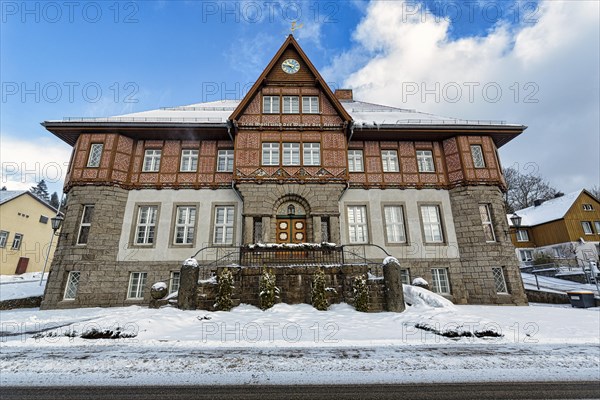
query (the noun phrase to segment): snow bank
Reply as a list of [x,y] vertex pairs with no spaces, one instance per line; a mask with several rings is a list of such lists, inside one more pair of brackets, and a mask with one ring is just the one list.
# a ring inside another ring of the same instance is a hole
[[412,285],[428,285],[428,282],[424,279],[420,277],[417,277],[412,281]]
[[442,308],[450,310],[456,309],[453,303],[441,296],[428,290],[419,287],[408,285],[403,285],[404,298],[405,302],[413,306],[423,306],[437,308]]

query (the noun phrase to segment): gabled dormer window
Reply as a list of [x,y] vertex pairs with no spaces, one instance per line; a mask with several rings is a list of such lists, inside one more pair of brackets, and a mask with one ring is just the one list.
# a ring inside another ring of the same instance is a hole
[[280,97],[278,96],[263,96],[263,113],[268,114],[276,114],[280,113]]

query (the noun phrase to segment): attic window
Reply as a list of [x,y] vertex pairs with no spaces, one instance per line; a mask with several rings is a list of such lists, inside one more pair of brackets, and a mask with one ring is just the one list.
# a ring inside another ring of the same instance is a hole
[[263,96],[263,113],[268,114],[278,114],[280,111],[280,100],[279,96]]
[[586,211],[593,211],[593,206],[590,204],[583,204],[583,210]]
[[299,112],[299,97],[297,96],[283,96],[283,113],[286,114],[298,114]]

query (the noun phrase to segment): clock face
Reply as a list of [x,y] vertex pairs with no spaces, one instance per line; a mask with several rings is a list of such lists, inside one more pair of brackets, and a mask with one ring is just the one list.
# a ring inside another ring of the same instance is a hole
[[298,61],[294,59],[285,59],[287,60],[283,61],[282,66],[283,71],[289,74],[294,74],[299,71],[300,67],[300,65]]

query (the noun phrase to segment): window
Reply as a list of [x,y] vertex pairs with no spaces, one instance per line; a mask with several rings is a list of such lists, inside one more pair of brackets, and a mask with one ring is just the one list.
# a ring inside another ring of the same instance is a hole
[[363,154],[362,150],[349,150],[348,153],[348,158],[349,172],[363,172],[364,168],[363,163]]
[[299,97],[297,96],[283,96],[283,113],[286,114],[298,114],[299,112]]
[[262,161],[263,165],[279,165],[279,143],[263,143],[262,148]]
[[444,239],[443,234],[439,207],[435,205],[428,205],[420,207],[425,240],[426,243],[443,243]]
[[234,217],[234,206],[217,206],[215,210],[214,236],[213,241],[214,244],[233,244]]
[[475,168],[485,168],[485,162],[483,153],[481,145],[472,145],[470,146],[471,150],[471,153],[473,161],[473,164]]
[[419,172],[435,172],[434,164],[433,160],[432,151],[426,150],[416,150],[418,169]]
[[528,232],[529,231],[520,229],[516,231],[516,237],[518,242],[527,242],[529,241],[529,237]]
[[80,280],[80,271],[70,271],[68,275],[67,281],[63,298],[65,300],[74,300],[77,293]]
[[181,156],[181,160],[180,171],[183,172],[193,172],[197,171],[198,161],[198,150],[182,150]]
[[263,113],[272,114],[278,114],[280,111],[280,100],[279,96],[263,96]]
[[491,217],[490,206],[489,204],[479,204],[479,211],[485,236],[486,242],[496,242],[495,234],[494,233],[494,229]]
[[399,166],[398,162],[397,151],[393,150],[385,150],[381,153],[383,168],[383,172],[399,172]]
[[593,207],[592,204],[583,204],[583,210],[586,211],[593,211]]
[[92,143],[94,144],[91,144],[87,165],[87,167],[99,167],[101,159],[101,157],[103,149],[103,144],[99,143]]
[[143,272],[131,272],[130,277],[127,299],[144,299],[144,288],[146,281],[147,273]]
[[596,231],[596,233],[600,235],[600,221],[595,221],[594,223]]
[[593,233],[592,225],[591,222],[587,221],[582,221],[581,223],[585,235],[592,235]]
[[144,162],[142,172],[158,172],[160,168],[161,150],[145,150]]
[[300,143],[283,143],[283,165],[300,165]]
[[77,243],[79,245],[84,245],[88,243],[89,233],[93,216],[94,210],[94,205],[84,205],[78,234]]
[[192,244],[194,240],[196,217],[196,206],[178,206],[176,210],[175,233],[174,244]]
[[253,242],[256,243],[262,243],[263,241],[262,228],[263,230],[262,218],[260,217],[257,217],[253,218]]
[[316,96],[303,96],[302,101],[302,112],[308,114],[315,114],[319,113],[319,98]]
[[180,272],[174,271],[171,274],[169,289],[169,294],[173,293],[178,292],[180,284]]
[[406,238],[404,222],[403,215],[403,210],[402,206],[384,206],[384,214],[385,226],[387,238],[387,242],[392,243],[406,243]]
[[368,243],[368,231],[366,215],[366,206],[350,206],[347,208],[348,218],[349,242],[352,243]]
[[39,222],[43,224],[47,224],[49,219],[49,217],[42,215],[40,215],[40,217]]
[[142,245],[150,245],[154,243],[156,222],[158,207],[156,206],[139,206],[136,227],[135,244]]
[[496,293],[503,294],[507,294],[508,292],[505,280],[504,273],[504,269],[501,267],[493,267],[492,270],[495,285]]
[[410,285],[410,273],[408,269],[401,269],[400,271],[402,283],[406,285]]
[[8,240],[9,232],[5,231],[0,231],[0,248],[5,248]]
[[432,274],[432,291],[439,294],[450,294],[450,287],[448,277],[448,272],[446,268],[435,268],[431,270]]
[[11,249],[13,250],[17,250],[20,249],[22,242],[23,238],[23,234],[17,233],[16,233],[14,238],[13,241]]
[[329,217],[321,217],[321,241],[324,242],[329,242],[330,238],[330,224]]
[[520,260],[524,262],[528,262],[533,260],[533,251],[531,250],[519,250]]
[[219,150],[218,155],[217,168],[217,172],[233,172],[234,158],[234,150]]
[[305,166],[316,166],[320,165],[320,143],[303,143],[303,162]]

